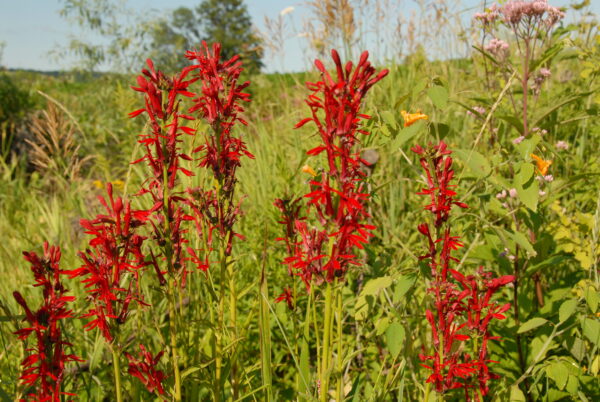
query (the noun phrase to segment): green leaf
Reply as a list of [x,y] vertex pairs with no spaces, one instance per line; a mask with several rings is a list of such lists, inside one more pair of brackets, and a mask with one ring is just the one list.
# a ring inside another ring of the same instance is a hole
[[588,286],[588,287],[585,294],[586,301],[592,313],[595,314],[597,310],[599,301],[598,298],[598,291],[592,286]]
[[566,386],[569,375],[569,372],[566,366],[561,362],[555,362],[550,365],[546,367],[546,373],[556,384],[559,390],[563,390]]
[[420,81],[413,87],[412,92],[412,97],[415,98],[419,95],[419,93],[425,89],[427,85],[429,80],[428,79],[424,79]]
[[527,251],[530,255],[535,256],[537,255],[537,253],[525,235],[519,232],[513,232],[505,231],[505,232],[509,236],[520,246]]
[[567,392],[568,392],[572,395],[576,394],[578,392],[579,388],[579,382],[576,376],[570,375],[569,374],[566,388]]
[[541,140],[541,136],[538,134],[533,134],[529,138],[524,140],[520,143],[515,146],[520,156],[527,161],[531,160],[530,154],[533,153],[535,149]]
[[582,325],[583,331],[584,336],[586,337],[593,343],[597,346],[600,346],[600,322],[596,319],[584,318]]
[[524,128],[523,130],[523,125],[521,119],[514,116],[508,115],[503,115],[499,116],[496,116],[500,119],[505,121],[514,127],[518,132],[518,133],[523,134]]
[[405,329],[400,323],[396,322],[392,322],[389,326],[386,331],[386,344],[387,348],[392,356],[396,358],[402,349],[404,343],[405,335]]
[[529,320],[521,325],[517,332],[519,334],[524,333],[539,327],[545,324],[548,321],[545,319],[540,317],[536,317]]
[[560,322],[564,322],[570,318],[577,308],[578,302],[576,299],[570,299],[565,301],[561,304],[561,305],[559,309],[559,320]]
[[518,185],[515,186],[520,201],[529,209],[536,212],[539,199],[539,182],[536,180],[532,180],[524,186]]
[[201,367],[197,366],[193,367],[191,367],[185,370],[181,373],[181,378],[183,379],[195,372],[201,369]]
[[416,277],[412,275],[403,275],[398,278],[395,282],[394,292],[393,299],[394,303],[400,303],[401,299],[410,289],[414,284],[416,280]]
[[510,391],[510,401],[513,402],[525,402],[526,400],[524,393],[523,393],[517,385],[512,385]]
[[534,127],[539,126],[542,121],[549,115],[556,110],[570,103],[587,96],[593,92],[585,92],[566,99],[550,107],[543,110],[540,116],[529,126]]
[[539,198],[539,183],[534,178],[535,170],[533,164],[524,161],[520,166],[519,170],[515,176],[514,179],[513,185],[517,191],[520,201],[528,208],[536,212]]
[[382,335],[389,327],[390,325],[390,321],[388,317],[384,317],[376,322],[375,325],[375,329],[377,337],[378,336]]
[[390,146],[393,151],[399,148],[405,143],[414,137],[422,132],[421,129],[426,125],[426,121],[420,120],[408,127],[401,129],[398,133],[395,139],[392,141]]
[[518,172],[515,176],[515,184],[518,185],[522,186],[529,182],[533,177],[534,173],[534,168],[532,164],[530,163],[524,162],[526,163],[522,163],[520,168]]
[[479,177],[483,177],[488,176],[491,171],[491,168],[488,159],[481,154],[474,150],[470,150],[456,149],[454,152],[458,159],[464,163],[475,176]]
[[428,97],[429,97],[436,108],[443,109],[447,107],[448,101],[448,93],[447,89],[441,86],[432,86],[427,92]]
[[397,128],[397,121],[395,116],[392,112],[388,111],[384,111],[380,113],[380,114],[384,122],[388,125],[395,129]]
[[2,388],[1,386],[0,389],[0,400],[3,402],[10,402],[14,400],[14,399],[9,396]]
[[359,296],[376,295],[383,289],[389,287],[392,283],[392,277],[388,276],[381,277],[369,280],[364,287]]

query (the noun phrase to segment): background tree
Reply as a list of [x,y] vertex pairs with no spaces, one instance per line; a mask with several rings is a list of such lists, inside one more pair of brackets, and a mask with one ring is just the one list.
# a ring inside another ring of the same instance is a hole
[[197,47],[203,38],[202,23],[200,19],[199,13],[192,9],[184,7],[180,7],[176,9],[165,18],[159,18],[150,30],[150,41],[147,46],[147,51],[151,58],[165,71],[173,71],[180,70],[188,61],[182,57],[186,50]]
[[263,65],[262,60],[263,50],[260,39],[252,27],[252,22],[246,6],[242,0],[203,0],[196,10],[204,26],[203,37],[208,43],[220,42],[222,46],[222,55],[225,60],[239,53],[243,59],[245,68],[250,72],[257,72]]

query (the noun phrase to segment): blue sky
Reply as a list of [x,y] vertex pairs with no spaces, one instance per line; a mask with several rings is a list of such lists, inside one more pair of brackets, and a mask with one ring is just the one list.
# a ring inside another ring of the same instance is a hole
[[[58,14],[63,2],[59,0],[0,0],[0,42],[6,43],[0,64],[10,68],[27,68],[45,70],[67,69],[73,65],[73,59],[68,57],[58,60],[49,56],[49,51],[66,46],[71,36],[76,35],[84,40],[89,38],[89,33],[83,32],[72,26]],[[302,20],[308,13],[300,0],[247,0],[248,9],[258,30],[264,28],[264,15],[274,19],[285,7],[293,6],[295,10],[289,15],[297,29],[302,27]],[[291,38],[286,43],[285,57],[283,64],[279,61],[271,62],[271,70],[280,69],[295,71],[306,69],[308,61],[303,54],[304,40],[300,38]],[[183,6],[192,7],[198,4],[201,0],[128,0],[128,6],[142,10],[155,9],[149,12],[157,13],[161,10]],[[566,5],[576,0],[555,0],[550,3],[559,6]],[[463,0],[463,4],[472,7],[483,2],[476,0]],[[600,0],[592,0],[592,8],[597,14],[600,10]],[[411,1],[404,0],[405,4]]]

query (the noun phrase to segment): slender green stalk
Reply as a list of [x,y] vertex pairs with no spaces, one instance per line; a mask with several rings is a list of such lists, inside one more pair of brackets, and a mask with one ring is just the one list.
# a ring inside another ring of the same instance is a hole
[[268,299],[268,286],[264,266],[261,271],[261,279],[259,297],[260,314],[259,323],[260,335],[262,384],[265,388],[264,393],[264,401],[269,402],[272,400],[272,386],[271,363],[271,347],[269,307],[267,303]]
[[117,402],[122,402],[121,383],[120,368],[119,353],[118,348],[114,343],[112,346],[112,354],[114,374],[116,397]]
[[[233,263],[229,262],[227,265],[228,270],[230,299],[230,304],[229,308],[230,312],[230,324],[236,344],[237,344],[238,333],[237,324],[237,296],[235,280],[235,275],[233,267]],[[239,398],[239,372],[237,362],[234,356],[231,363],[231,376],[232,396],[234,401]]]
[[213,384],[214,396],[215,401],[220,401],[222,394],[222,377],[223,355],[224,318],[225,312],[225,287],[227,271],[227,267],[225,257],[225,246],[221,245],[219,254],[220,260],[220,275],[218,311],[216,335],[215,366],[215,383]]
[[163,207],[164,229],[164,239],[165,241],[164,252],[167,263],[169,276],[167,294],[169,314],[169,328],[170,342],[174,380],[174,394],[173,396],[175,401],[181,401],[181,377],[179,367],[179,362],[177,350],[177,310],[175,304],[175,294],[176,274],[172,260],[172,246],[169,211],[169,204],[170,196],[168,183],[169,179],[168,171],[166,165],[163,168]]
[[342,290],[342,286],[340,283],[336,283],[336,307],[337,311],[336,315],[337,321],[337,359],[336,361],[337,365],[336,376],[337,374],[336,398],[336,402],[340,402],[344,400],[343,385],[343,311]]
[[431,383],[426,383],[425,390],[425,394],[423,400],[423,402],[427,402],[429,401],[429,397],[431,389]]
[[323,339],[323,348],[321,368],[320,379],[320,402],[328,402],[329,379],[331,358],[331,353],[330,349],[331,343],[332,305],[332,284],[328,282],[326,287],[325,304]]
[[175,401],[181,401],[181,377],[179,367],[177,348],[177,341],[176,337],[177,333],[176,322],[176,317],[177,313],[175,305],[174,284],[175,280],[174,278],[169,281],[168,297],[169,311],[169,322],[170,344],[172,355],[172,360],[174,375],[174,379],[175,383],[173,396]]

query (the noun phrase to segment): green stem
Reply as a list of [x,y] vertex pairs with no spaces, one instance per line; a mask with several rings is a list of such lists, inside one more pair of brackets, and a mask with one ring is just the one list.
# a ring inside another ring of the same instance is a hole
[[175,401],[181,401],[181,377],[179,368],[177,348],[177,341],[176,337],[177,333],[176,322],[176,313],[177,315],[175,304],[174,285],[175,279],[170,279],[169,282],[168,296],[169,310],[169,321],[170,343],[172,354],[172,360],[175,384],[174,394],[173,396]]
[[344,400],[343,387],[343,317],[343,310],[342,291],[341,284],[337,284],[336,288],[337,310],[337,344],[338,348],[337,355],[337,388],[336,386],[337,393],[336,402],[340,402]]
[[426,383],[425,393],[424,397],[423,402],[427,402],[429,401],[429,397],[431,389],[431,383]]
[[215,383],[213,384],[214,390],[214,398],[216,402],[221,400],[223,353],[224,318],[225,311],[225,286],[226,272],[227,268],[225,258],[225,250],[223,245],[220,246],[220,279],[219,290],[218,319],[216,335],[215,367]]
[[326,287],[324,320],[323,343],[323,349],[320,378],[320,402],[328,402],[329,378],[330,365],[331,357],[330,346],[331,342],[332,306],[332,284],[328,282]]
[[[233,268],[233,264],[229,263],[227,267],[228,271],[229,281],[230,303],[229,310],[230,308],[230,324],[233,332],[234,342],[237,342],[238,335],[237,324],[237,296],[235,282],[235,276]],[[231,377],[233,400],[237,400],[239,397],[239,372],[234,353],[231,364]]]
[[113,344],[112,347],[112,354],[114,373],[116,396],[117,402],[121,402],[122,400],[121,386],[120,365],[119,358],[119,354],[117,346]]

